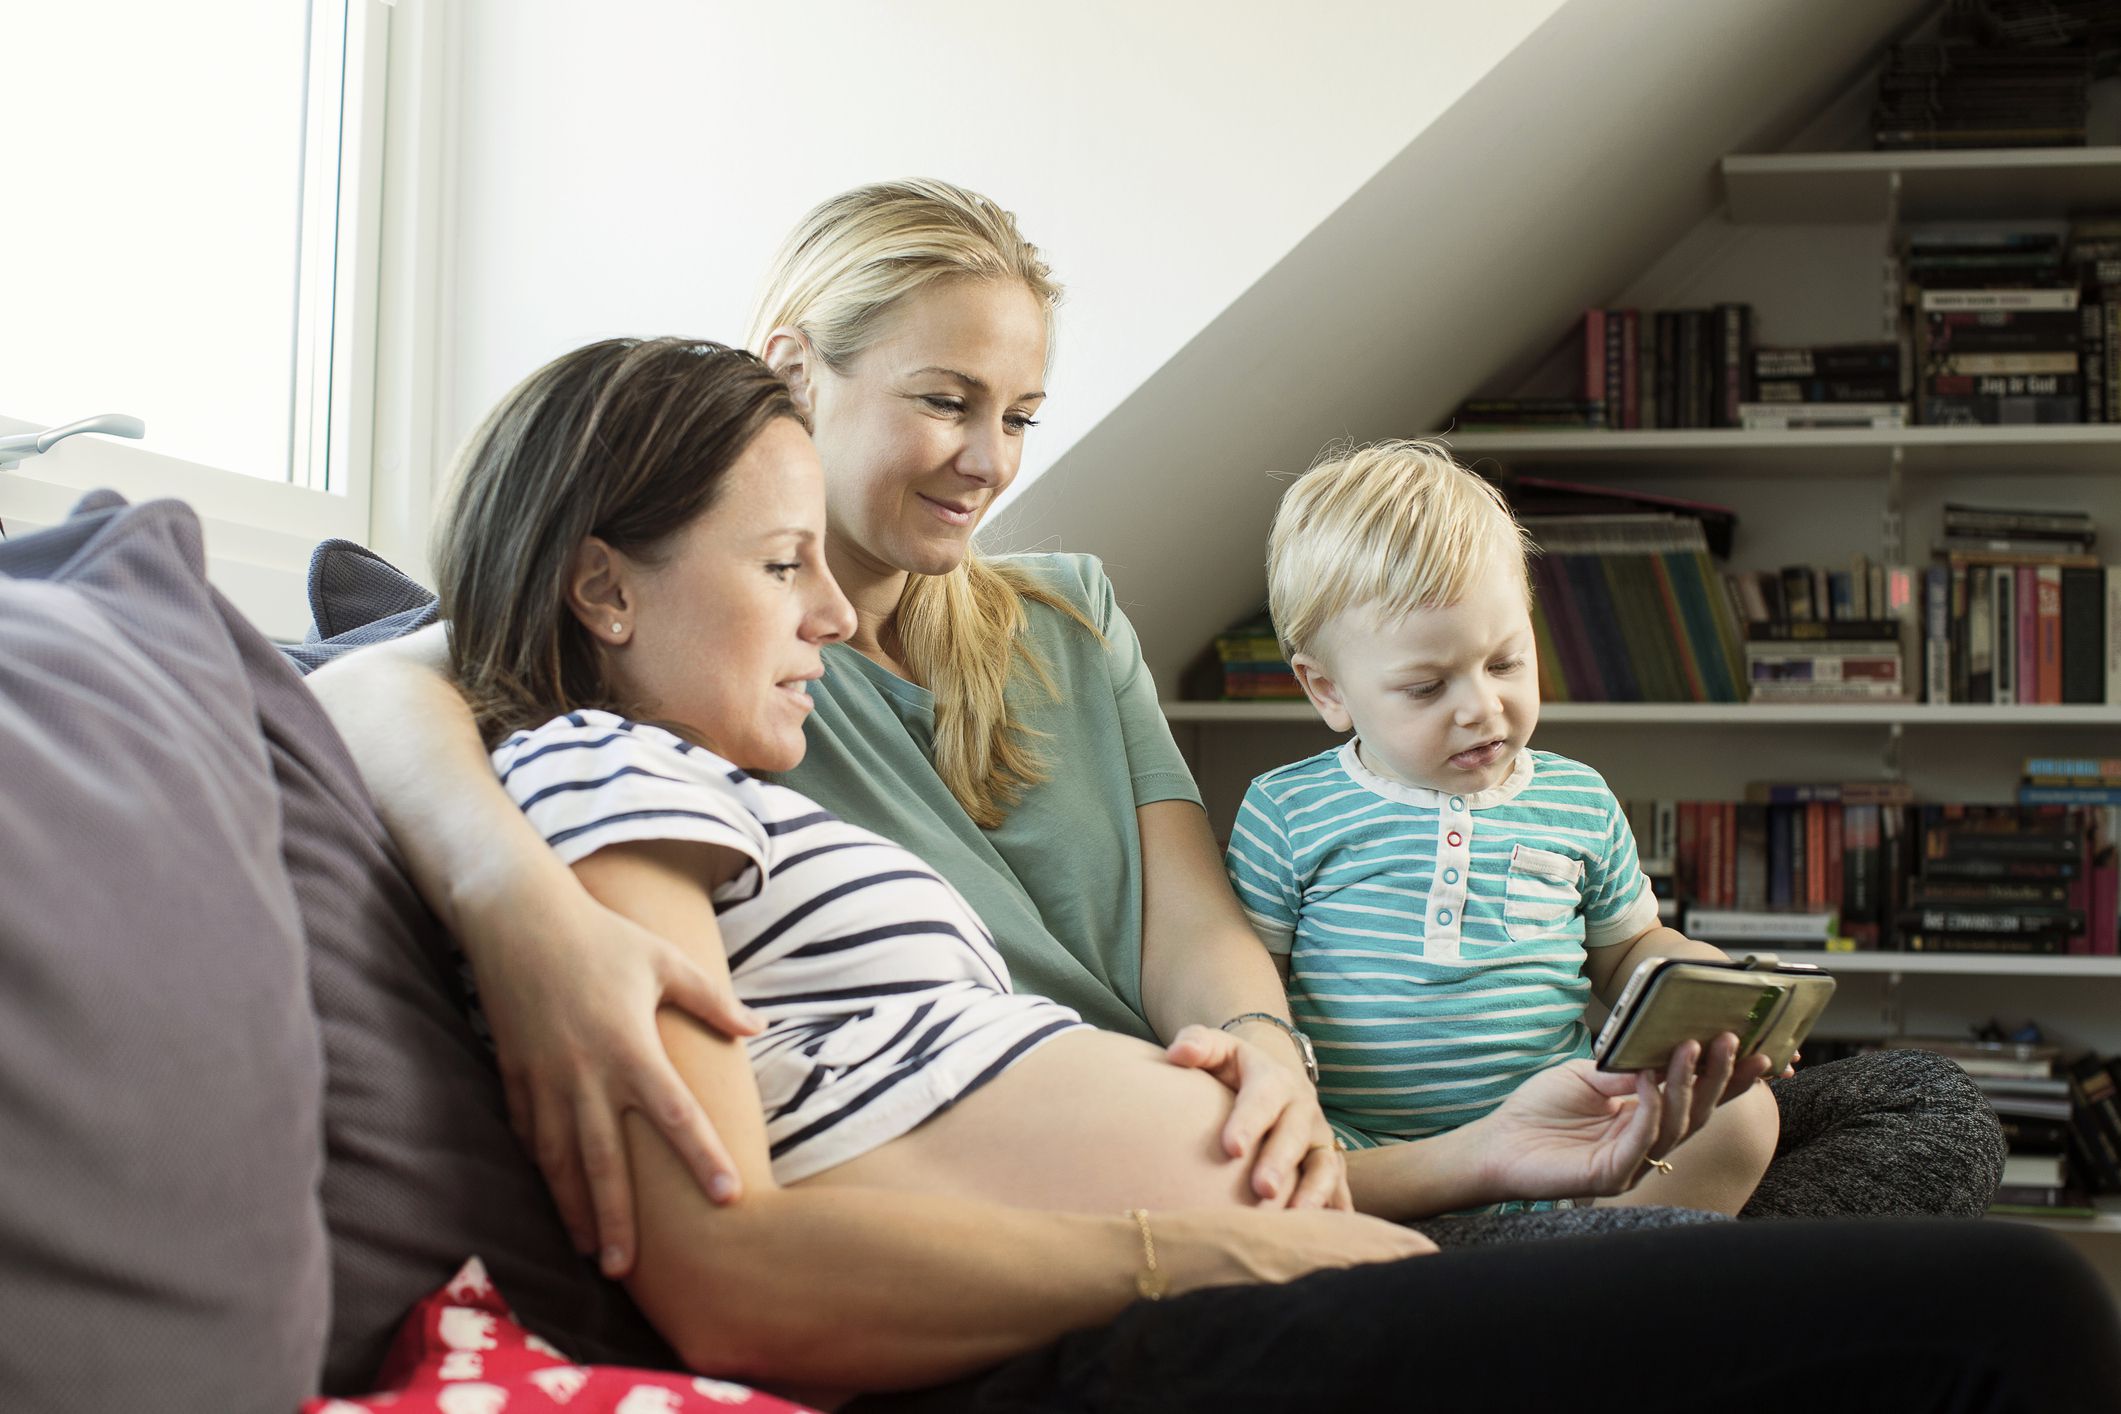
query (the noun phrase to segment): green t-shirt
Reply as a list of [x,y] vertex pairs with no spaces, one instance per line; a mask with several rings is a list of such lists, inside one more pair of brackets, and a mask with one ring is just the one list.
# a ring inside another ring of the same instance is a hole
[[1011,701],[1051,772],[993,831],[980,830],[950,794],[933,767],[933,696],[841,645],[826,647],[824,679],[813,685],[806,760],[778,778],[840,816],[899,843],[936,869],[966,898],[993,934],[1017,990],[1061,1001],[1099,1027],[1151,1038],[1140,999],[1142,870],[1136,807],[1159,801],[1201,799],[1158,705],[1154,682],[1099,562],[1088,555],[1013,556],[1011,560],[1080,609],[1104,642],[1047,605],[1026,604],[1027,638],[1052,676],[1060,700],[1050,700],[1036,680],[1014,682]]

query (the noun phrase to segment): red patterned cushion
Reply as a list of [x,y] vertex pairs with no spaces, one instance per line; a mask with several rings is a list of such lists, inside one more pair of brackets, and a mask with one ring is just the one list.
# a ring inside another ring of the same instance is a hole
[[401,1326],[380,1375],[380,1392],[353,1399],[314,1399],[303,1405],[303,1414],[536,1414],[563,1409],[568,1414],[666,1414],[743,1409],[756,1414],[803,1414],[806,1408],[735,1383],[663,1371],[615,1366],[577,1365],[518,1323],[477,1257],[472,1257],[449,1283],[416,1306]]

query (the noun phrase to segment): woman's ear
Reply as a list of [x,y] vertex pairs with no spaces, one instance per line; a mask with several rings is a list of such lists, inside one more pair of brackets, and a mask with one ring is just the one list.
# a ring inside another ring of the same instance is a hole
[[629,566],[620,555],[597,536],[588,536],[577,548],[567,584],[567,606],[596,642],[613,646],[625,642],[634,630],[633,611],[637,607],[627,578]]
[[814,355],[805,335],[791,326],[779,326],[769,335],[761,354],[763,361],[786,383],[799,410],[806,419],[814,415],[812,368]]
[[1352,718],[1347,712],[1338,683],[1326,672],[1323,664],[1302,652],[1291,656],[1290,665],[1306,695],[1330,729],[1336,732],[1346,732],[1352,729]]

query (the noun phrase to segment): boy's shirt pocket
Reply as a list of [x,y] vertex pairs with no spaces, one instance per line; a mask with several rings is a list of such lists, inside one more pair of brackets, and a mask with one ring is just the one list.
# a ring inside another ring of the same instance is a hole
[[1573,932],[1575,920],[1582,907],[1583,860],[1520,843],[1513,846],[1506,878],[1503,915],[1507,934],[1513,943],[1535,943]]

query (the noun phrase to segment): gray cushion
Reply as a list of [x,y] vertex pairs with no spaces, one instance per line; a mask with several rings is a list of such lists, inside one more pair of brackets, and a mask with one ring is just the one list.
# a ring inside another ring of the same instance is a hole
[[0,635],[0,869],[0,1406],[12,1414],[158,1408],[285,1413],[314,1391],[327,1317],[326,1237],[319,1207],[321,1071],[294,898],[281,862],[281,819],[250,683],[205,583],[198,523],[181,506],[162,502],[133,512],[100,509],[0,551]]
[[327,1051],[329,1159],[323,1193],[333,1239],[334,1319],[324,1389],[337,1395],[368,1389],[392,1333],[409,1307],[448,1279],[467,1256],[479,1255],[523,1322],[579,1360],[674,1367],[679,1363],[623,1292],[572,1251],[541,1177],[510,1133],[497,1071],[460,1005],[454,949],[410,883],[338,734],[294,670],[267,641],[245,629],[235,634],[259,704],[286,817],[286,859],[308,933],[313,991]]
[[398,637],[436,621],[439,612],[435,595],[368,548],[336,537],[320,543],[312,553],[307,586],[313,621],[301,644],[284,645],[282,651],[304,674],[357,647]]

